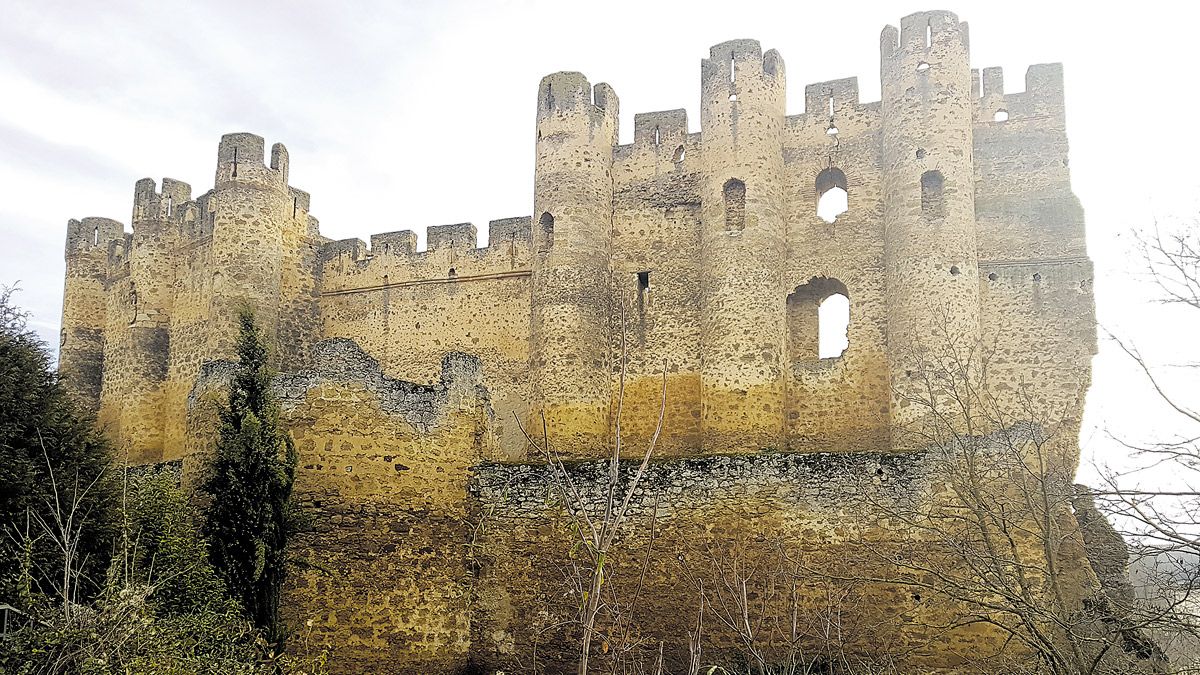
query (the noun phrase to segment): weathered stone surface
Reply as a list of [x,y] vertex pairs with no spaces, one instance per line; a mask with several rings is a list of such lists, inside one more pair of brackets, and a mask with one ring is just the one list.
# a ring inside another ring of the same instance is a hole
[[[69,222],[60,372],[133,463],[183,460],[185,483],[211,449],[215,410],[231,368],[238,307],[251,305],[271,343],[283,415],[302,453],[297,489],[312,522],[296,550],[313,564],[293,577],[287,610],[297,629],[332,644],[348,672],[451,672],[475,657],[510,667],[531,645],[516,628],[555,625],[576,601],[562,598],[562,576],[544,561],[571,552],[546,496],[546,472],[519,426],[546,433],[585,486],[597,480],[594,460],[608,455],[620,407],[623,448],[636,457],[652,435],[662,402],[664,424],[651,477],[635,501],[635,519],[658,518],[668,525],[648,573],[650,601],[663,618],[654,628],[677,658],[693,609],[677,590],[680,560],[751,539],[786,541],[810,563],[835,569],[863,552],[847,550],[851,532],[889,548],[916,545],[871,506],[920,499],[931,477],[900,429],[921,420],[913,405],[912,355],[947,332],[990,345],[986,383],[1005,405],[1018,401],[1062,415],[1058,437],[1074,439],[1089,378],[1096,328],[1081,208],[1070,188],[1061,66],[1030,66],[1023,93],[1005,93],[999,69],[971,70],[966,24],[947,11],[913,13],[880,35],[882,101],[861,103],[855,78],[808,84],[803,113],[787,115],[784,59],[750,39],[717,44],[702,62],[699,132],[691,132],[683,109],[635,115],[632,143],[619,145],[617,94],[573,71],[548,75],[537,89],[533,214],[491,221],[486,248],[471,223],[432,226],[424,252],[408,230],[334,242],[321,235],[306,192],[288,185],[288,151],[245,132],[221,138],[213,190],[197,196],[181,181],[144,179],[135,186],[132,233],[107,218]],[[930,668],[990,637],[965,630],[940,652],[906,629],[908,612],[937,613],[902,589],[884,588],[861,603],[895,609],[893,620],[863,633],[917,649]],[[818,358],[818,307],[834,293],[849,297],[848,349],[838,357]],[[833,187],[848,192],[848,210],[831,223],[817,215],[818,202]]]

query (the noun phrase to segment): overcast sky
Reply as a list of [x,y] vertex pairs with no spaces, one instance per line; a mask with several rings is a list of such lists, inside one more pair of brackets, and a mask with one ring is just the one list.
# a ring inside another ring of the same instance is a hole
[[[326,236],[367,238],[373,233],[425,226],[473,220],[484,232],[487,220],[531,213],[535,89],[542,74],[573,69],[614,86],[621,100],[621,142],[631,142],[633,113],[685,107],[692,131],[698,131],[699,65],[711,44],[750,36],[781,52],[787,64],[789,114],[802,113],[804,84],[857,75],[863,101],[879,100],[878,37],[883,26],[929,6],[891,2],[628,2],[616,0],[495,2],[171,2],[0,0],[0,283],[20,282],[18,301],[33,312],[33,325],[56,346],[61,307],[64,238],[67,219],[95,215],[129,221],[134,181],[144,176],[188,181],[197,195],[211,188],[217,141],[224,132],[251,131],[290,148],[292,185],[312,192],[312,208]],[[1064,61],[1073,186],[1086,208],[1090,252],[1097,265],[1096,292],[1101,326],[1133,339],[1165,366],[1200,352],[1200,327],[1153,304],[1148,288],[1131,275],[1128,232],[1159,220],[1191,220],[1200,210],[1200,108],[1195,3],[1059,3],[1009,1],[942,5],[970,22],[973,67],[1004,66],[1008,91],[1020,91],[1028,64]],[[1116,456],[1102,429],[1134,434],[1159,414],[1137,376],[1103,339],[1083,437],[1085,452]]]

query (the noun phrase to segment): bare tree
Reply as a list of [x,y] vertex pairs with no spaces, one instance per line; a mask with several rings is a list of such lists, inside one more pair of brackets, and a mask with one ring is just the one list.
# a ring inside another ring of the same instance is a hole
[[[604,483],[590,490],[578,485],[551,442],[545,415],[541,416],[541,438],[536,438],[516,419],[518,425],[530,445],[538,450],[550,469],[553,486],[566,510],[588,563],[572,575],[578,585],[582,600],[578,621],[581,631],[577,675],[587,675],[594,639],[607,637],[597,629],[600,612],[605,609],[612,617],[613,630],[608,632],[612,639],[602,642],[603,651],[610,652],[614,643],[619,647],[612,661],[615,674],[622,658],[643,645],[632,637],[633,612],[642,588],[650,553],[649,547],[642,561],[641,576],[633,597],[623,604],[610,580],[615,544],[621,535],[633,497],[645,475],[663,427],[667,396],[667,365],[664,361],[657,421],[640,462],[630,475],[622,477],[621,459],[624,448],[622,430],[628,358],[623,312],[621,318],[619,377],[613,435]],[[656,672],[661,672],[661,647]],[[592,496],[598,492],[600,496],[598,505]]]
[[1047,410],[1023,384],[998,396],[989,386],[990,346],[979,341],[958,339],[945,328],[932,341],[911,353],[911,384],[900,396],[918,412],[913,423],[900,430],[908,447],[917,447],[926,482],[923,491],[902,502],[879,499],[871,507],[908,539],[891,546],[856,545],[862,573],[837,576],[816,568],[808,571],[841,579],[909,589],[922,610],[912,623],[931,642],[950,644],[946,637],[969,631],[971,651],[957,655],[963,660],[1013,673],[1121,675],[1160,668],[1153,647],[1143,637],[1145,624],[1110,602],[1088,563],[1087,533],[1081,530],[1073,506],[1078,491],[1073,484],[1076,462],[1074,428],[1064,411]]
[[[859,675],[899,674],[886,647],[879,645],[876,653],[854,653],[853,643],[877,642],[879,624],[895,617],[868,619],[872,612],[865,611],[869,602],[863,595],[865,583],[860,580],[837,580],[814,574],[796,557],[791,543],[778,539],[751,538],[723,544],[719,551],[709,545],[702,560],[694,566],[681,558],[681,572],[699,599],[699,618],[707,616],[716,629],[734,639],[737,648],[724,656],[724,664],[707,663],[699,656],[704,641],[700,619],[694,634],[689,634],[693,657],[691,674],[731,675],[735,672],[751,675],[811,675],[835,672]],[[733,661],[745,662],[734,667]]]
[[[1136,595],[1133,605],[1139,618],[1148,624],[1174,662],[1175,672],[1200,672],[1200,552],[1200,418],[1194,372],[1200,365],[1200,348],[1185,354],[1146,354],[1132,339],[1109,332],[1108,337],[1136,368],[1170,416],[1170,431],[1144,430],[1144,438],[1134,439],[1111,432],[1110,437],[1126,450],[1133,466],[1104,467],[1101,473],[1102,489],[1097,492],[1100,504],[1133,547]],[[1136,255],[1142,274],[1173,322],[1200,322],[1200,226],[1194,223],[1165,228],[1156,223],[1146,231],[1134,233]],[[1173,360],[1183,360],[1170,366],[1164,364]]]

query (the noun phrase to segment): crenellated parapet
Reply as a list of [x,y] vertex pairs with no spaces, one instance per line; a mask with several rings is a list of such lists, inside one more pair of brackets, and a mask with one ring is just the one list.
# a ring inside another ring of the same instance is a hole
[[370,246],[359,238],[327,242],[317,251],[321,294],[340,294],[382,290],[391,287],[431,284],[459,284],[502,276],[529,276],[531,261],[531,218],[523,217],[490,221],[489,227],[489,245],[477,248],[477,229],[470,223],[428,227],[427,249],[416,251],[417,234],[410,230],[370,235]]
[[1025,74],[1025,89],[1021,92],[1006,93],[1002,67],[992,67],[972,71],[972,97],[976,100],[975,119],[977,124],[996,123],[1034,119],[1043,125],[1050,123],[1063,124],[1065,116],[1063,70],[1061,62],[1030,65]]

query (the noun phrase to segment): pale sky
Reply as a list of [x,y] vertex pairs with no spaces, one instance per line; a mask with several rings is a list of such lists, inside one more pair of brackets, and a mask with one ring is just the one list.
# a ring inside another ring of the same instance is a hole
[[[172,2],[0,0],[0,283],[21,282],[17,301],[33,312],[33,326],[56,346],[61,307],[64,228],[69,217],[106,216],[128,223],[135,180],[144,177],[184,179],[198,196],[211,187],[218,139],[224,132],[249,131],[288,145],[292,184],[312,193],[312,210],[326,236],[343,238],[407,228],[472,220],[485,234],[488,219],[530,214],[532,206],[534,112],[538,80],[554,70],[577,70],[615,87],[621,102],[621,143],[631,141],[633,113],[684,107],[698,132],[699,66],[710,45],[734,38],[755,38],[781,52],[787,64],[789,114],[802,113],[804,84],[857,75],[863,101],[879,100],[878,41],[881,28],[929,5],[892,2],[630,2],[613,0],[494,2]],[[1200,360],[1200,320],[1168,315],[1130,271],[1129,230],[1159,220],[1191,221],[1200,211],[1200,114],[1195,2],[1060,3],[1003,1],[942,4],[970,23],[973,67],[1004,66],[1008,91],[1021,91],[1028,64],[1064,61],[1073,186],[1086,209],[1090,253],[1096,264],[1096,295],[1101,326],[1133,340],[1164,365]],[[1161,418],[1136,372],[1102,339],[1083,439],[1085,453],[1120,459],[1103,428],[1134,435]]]

